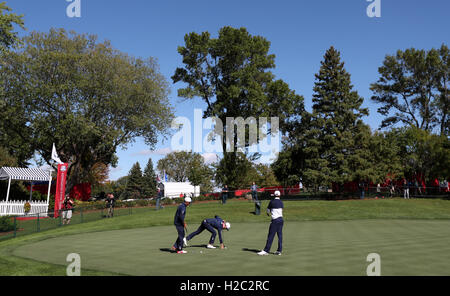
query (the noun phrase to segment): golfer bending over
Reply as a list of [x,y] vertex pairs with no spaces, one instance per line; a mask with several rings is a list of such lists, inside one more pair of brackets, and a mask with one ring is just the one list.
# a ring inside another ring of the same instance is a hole
[[178,206],[174,219],[174,224],[178,233],[178,235],[177,239],[175,243],[172,247],[172,250],[177,251],[178,254],[184,254],[188,252],[184,250],[183,249],[183,240],[185,236],[185,229],[187,225],[184,220],[185,220],[186,209],[192,201],[190,197],[186,197],[183,203]]
[[212,218],[203,220],[201,224],[197,230],[189,235],[184,241],[187,246],[187,241],[191,240],[194,236],[198,235],[206,229],[211,233],[211,237],[207,246],[207,248],[213,249],[217,247],[212,246],[215,240],[216,234],[215,228],[217,230],[221,247],[221,250],[225,248],[223,241],[222,234],[222,230],[225,229],[229,230],[230,228],[230,223],[222,219],[218,216],[216,214],[215,218]]
[[276,233],[278,237],[278,247],[277,252],[274,253],[277,255],[281,255],[282,249],[282,230],[284,222],[283,219],[282,214],[284,206],[282,201],[280,199],[280,192],[276,190],[274,194],[276,199],[270,201],[267,210],[267,215],[271,215],[272,220],[270,225],[269,230],[268,236],[265,248],[260,252],[256,254],[261,255],[268,255],[275,235]]

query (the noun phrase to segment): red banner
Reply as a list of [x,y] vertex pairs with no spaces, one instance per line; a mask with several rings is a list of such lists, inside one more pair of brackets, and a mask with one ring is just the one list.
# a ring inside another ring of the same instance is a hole
[[55,218],[59,217],[59,211],[62,207],[64,201],[65,195],[66,179],[68,167],[68,166],[67,162],[63,164],[59,164],[58,167],[57,180],[55,198],[54,216]]

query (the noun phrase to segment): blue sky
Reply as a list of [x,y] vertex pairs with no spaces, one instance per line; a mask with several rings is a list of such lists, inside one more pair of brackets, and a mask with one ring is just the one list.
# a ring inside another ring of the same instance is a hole
[[[81,18],[69,18],[66,14],[66,8],[70,3],[65,0],[10,0],[6,3],[15,13],[23,14],[27,31],[47,31],[51,28],[63,28],[81,33],[96,34],[100,40],[110,40],[114,47],[133,56],[157,58],[162,73],[169,81],[176,68],[182,66],[181,59],[176,48],[182,44],[185,33],[208,31],[215,37],[222,26],[246,27],[251,34],[265,36],[271,43],[271,53],[276,54],[276,67],[273,71],[277,78],[283,79],[299,94],[304,95],[306,108],[310,110],[314,75],[319,69],[324,52],[332,45],[340,51],[347,70],[351,74],[354,87],[365,100],[364,106],[369,108],[371,115],[364,120],[375,130],[383,118],[376,112],[377,106],[370,102],[370,84],[378,80],[378,68],[387,54],[393,54],[399,49],[411,48],[430,49],[449,43],[450,31],[450,0],[381,0],[381,18],[369,18],[365,12],[370,3],[365,0],[293,0],[289,1],[243,0],[215,1],[195,0],[191,1],[113,0],[81,0]],[[128,149],[118,151],[119,161],[118,168],[112,170],[110,176],[112,180],[127,174],[133,163],[139,161],[144,168],[150,156],[155,164],[164,155],[144,153],[150,149],[139,138],[135,143],[128,145]],[[193,109],[205,107],[200,99],[183,103],[177,96],[177,90],[183,84],[171,84],[170,100],[175,108],[175,115],[193,118]],[[160,141],[155,149],[166,153],[171,141]]]

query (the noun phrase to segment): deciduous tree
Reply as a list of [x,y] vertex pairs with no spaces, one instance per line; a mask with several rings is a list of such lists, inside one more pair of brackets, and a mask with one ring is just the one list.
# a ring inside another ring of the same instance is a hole
[[371,85],[371,89],[374,93],[372,100],[382,105],[377,111],[385,117],[380,127],[391,127],[398,123],[433,132],[436,128],[441,135],[448,135],[450,126],[450,99],[448,91],[450,80],[449,48],[445,45],[438,49],[432,49],[428,51],[411,48],[404,51],[400,50],[394,55],[387,55],[382,65],[379,69],[380,77],[377,82]]
[[23,38],[24,47],[13,52],[8,52],[2,56],[2,70],[0,75],[3,91],[2,98],[6,103],[6,107],[0,110],[1,121],[8,123],[7,133],[23,145],[31,145],[32,151],[38,153],[46,163],[52,164],[51,157],[52,142],[56,144],[56,149],[62,161],[69,162],[67,192],[76,184],[86,180],[93,166],[98,163],[114,166],[117,162],[116,151],[119,147],[124,148],[138,137],[142,137],[149,146],[154,146],[159,134],[165,134],[173,117],[173,112],[168,100],[169,85],[159,71],[157,63],[153,58],[143,59],[132,57],[113,48],[108,41],[98,42],[97,37],[83,34],[69,33],[62,29],[52,29],[47,33],[34,32]]
[[237,134],[227,140],[226,129],[235,129],[225,124],[227,118],[240,118],[278,117],[281,130],[283,130],[291,117],[297,116],[303,108],[303,98],[290,89],[286,83],[281,80],[275,80],[275,76],[271,71],[275,66],[275,55],[269,53],[270,43],[267,39],[261,36],[253,36],[244,28],[223,27],[219,31],[218,38],[211,38],[209,31],[198,34],[194,32],[187,34],[184,39],[185,45],[179,47],[178,51],[182,57],[184,66],[176,69],[175,73],[172,78],[174,83],[183,81],[187,86],[178,90],[178,96],[188,99],[199,97],[206,103],[205,117],[218,117],[223,123],[223,130],[218,131],[223,135],[221,144],[224,152],[223,157],[223,174],[224,182],[233,187],[237,186],[240,182],[241,174],[238,169],[240,158],[237,153],[238,147],[242,148],[241,152],[251,145],[256,144],[267,134],[258,132],[256,139],[249,137],[249,128],[245,132],[246,136],[244,142],[238,141]]

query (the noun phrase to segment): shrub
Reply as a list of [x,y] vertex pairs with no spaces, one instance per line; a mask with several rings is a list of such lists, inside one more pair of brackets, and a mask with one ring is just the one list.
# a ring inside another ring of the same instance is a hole
[[0,219],[0,232],[6,232],[14,230],[14,224],[11,216],[1,216]]
[[[32,200],[35,201],[46,201],[47,199],[47,194],[43,194],[38,191],[33,191],[32,194]],[[51,198],[51,195],[50,196]]]
[[137,200],[136,203],[137,206],[140,207],[145,207],[150,205],[150,201],[148,200]]

